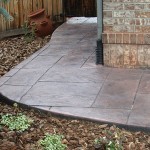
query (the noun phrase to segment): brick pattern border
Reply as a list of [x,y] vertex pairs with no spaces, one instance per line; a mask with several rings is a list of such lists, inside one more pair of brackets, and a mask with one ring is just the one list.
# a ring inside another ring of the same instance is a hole
[[137,45],[141,44],[148,45],[150,44],[150,33],[103,33],[102,38],[103,43],[106,44],[139,44]]
[[146,45],[128,44],[104,44],[104,50],[105,48],[104,55],[104,65],[107,66],[111,67],[128,68],[150,68],[150,45]]

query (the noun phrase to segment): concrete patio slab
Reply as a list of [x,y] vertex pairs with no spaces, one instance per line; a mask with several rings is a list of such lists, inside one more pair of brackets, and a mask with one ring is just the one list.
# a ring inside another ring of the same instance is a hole
[[20,86],[6,85],[2,85],[0,88],[0,93],[1,93],[7,97],[11,100],[15,101],[13,102],[16,103],[14,102],[19,102],[23,96],[24,95],[28,92],[27,91],[32,87],[30,86]]
[[65,48],[63,49],[64,48],[59,48],[55,47],[57,48],[53,47],[55,48],[50,48],[44,51],[39,55],[44,56],[50,56],[54,55],[61,56],[67,55],[68,53],[72,51],[72,49]]
[[93,105],[92,106],[92,107],[110,109],[124,109],[131,110],[133,106],[134,98],[134,96],[130,96],[114,95],[104,95],[100,93],[97,98]]
[[78,107],[76,106],[83,107],[90,107],[95,99],[102,85],[102,83],[81,83],[83,84],[77,83],[69,83],[47,82],[38,82],[20,101],[28,105],[34,105],[53,106],[73,106]]
[[6,75],[5,73],[5,77],[11,77],[19,71],[19,69],[16,69],[15,68],[11,69]]
[[110,73],[107,79],[107,80],[120,81],[127,81],[125,80],[130,81],[140,81],[141,77],[142,77],[142,73],[138,72],[140,73],[129,72],[131,73],[127,72],[123,71],[125,72],[114,72],[114,70],[111,74]]
[[95,64],[95,56],[97,33],[97,18],[87,18],[83,17],[79,18],[74,17],[69,20],[58,28],[53,34],[51,40],[48,44],[18,65],[4,76],[0,78],[0,93],[12,100],[19,103],[56,114],[103,122],[118,124],[129,127],[147,128],[150,132],[150,90],[150,70],[146,69],[128,69],[110,68]]
[[107,77],[109,73],[109,71],[107,70],[102,69],[104,68],[99,69],[93,68],[94,69],[83,68],[75,69],[70,67],[69,69],[69,67],[65,69],[65,72],[64,69],[59,67],[54,67],[56,68],[53,68],[47,71],[46,74],[38,81],[49,82],[47,81],[52,82],[73,82],[71,83],[75,82],[79,83],[86,82],[103,82]]
[[[96,59],[95,55],[97,54],[93,53],[87,60],[82,67],[83,68],[100,68],[104,67],[100,65],[96,65],[95,61],[96,63]],[[93,55],[94,55],[94,56],[93,57]],[[110,68],[109,67],[109,69],[110,69]]]
[[80,117],[84,119],[89,119],[95,121],[108,122],[108,119],[110,123],[114,123],[114,122],[118,124],[126,124],[127,122],[130,111],[129,110],[113,109],[107,109],[91,108],[80,108],[64,107],[54,107],[50,109],[50,111],[56,113],[60,114],[62,113],[64,115],[70,116],[74,116],[79,118]]
[[137,94],[136,97],[133,108],[128,121],[128,124],[143,126],[148,127],[150,126],[150,110],[149,112],[150,106],[150,94]]
[[141,82],[139,88],[138,93],[143,93],[150,94],[150,74],[144,74],[141,80]]
[[47,70],[45,69],[22,69],[13,76],[6,82],[5,83],[5,84],[10,85],[34,85]]
[[1,86],[8,80],[9,80],[10,77],[5,76],[7,77],[4,76],[0,78],[0,86]]
[[128,80],[130,81],[106,81],[103,86],[101,91],[100,94],[112,96],[113,98],[113,96],[120,97],[118,96],[122,97],[126,97],[125,98],[129,97],[133,97],[133,99],[136,93],[136,91],[138,87],[139,82],[137,81],[132,81]]
[[34,69],[32,68],[37,69],[39,68],[44,69],[42,68],[49,69],[51,67],[61,59],[61,56],[37,56],[36,58],[31,61],[31,62],[24,66],[24,68],[30,69]]
[[67,55],[63,57],[62,58],[55,66],[56,67],[68,68],[69,67],[74,68],[72,67],[79,68],[86,62],[88,58],[86,57],[79,56],[77,57],[73,55]]

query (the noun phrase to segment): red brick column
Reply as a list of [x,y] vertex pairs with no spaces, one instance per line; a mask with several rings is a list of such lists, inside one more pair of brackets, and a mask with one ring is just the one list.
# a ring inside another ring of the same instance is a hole
[[117,67],[137,68],[142,67],[150,67],[150,0],[103,0],[103,12],[104,16],[103,20],[104,26],[103,34],[104,54],[104,65],[108,66]]

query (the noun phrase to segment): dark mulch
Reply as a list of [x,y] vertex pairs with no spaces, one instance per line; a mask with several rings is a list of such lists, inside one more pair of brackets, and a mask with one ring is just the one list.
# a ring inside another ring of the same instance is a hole
[[[67,144],[68,148],[68,150],[94,150],[94,141],[96,138],[103,137],[107,137],[109,132],[113,133],[117,133],[122,134],[124,138],[123,141],[123,146],[125,150],[131,149],[132,150],[149,150],[150,148],[150,137],[148,134],[140,132],[130,132],[123,129],[119,129],[113,126],[111,126],[111,127],[106,124],[101,125],[99,124],[86,121],[75,120],[59,118],[58,117],[54,117],[50,114],[46,114],[39,111],[39,112],[30,109],[26,110],[20,108],[17,112],[18,113],[22,113],[26,115],[30,118],[34,120],[34,122],[31,127],[27,130],[21,133],[14,131],[10,131],[7,127],[1,126],[0,133],[0,149],[3,150],[38,150],[42,149],[38,147],[38,141],[47,133],[53,134],[64,135],[63,143]],[[16,109],[17,108],[13,107],[7,105],[3,103],[0,103],[0,112],[3,114],[11,113],[12,114],[16,114]],[[115,139],[115,135],[112,139],[113,140]]]
[[2,76],[15,66],[35,52],[44,46],[50,40],[50,36],[48,36],[44,38],[35,38],[32,42],[28,42],[26,41],[24,36],[20,36],[16,37],[13,37],[5,39],[0,41],[0,76]]

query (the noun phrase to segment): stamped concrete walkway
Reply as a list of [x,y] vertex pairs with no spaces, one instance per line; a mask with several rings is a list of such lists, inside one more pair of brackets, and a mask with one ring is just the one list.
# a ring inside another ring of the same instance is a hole
[[29,58],[17,66],[0,79],[0,92],[12,100],[21,103],[45,110],[58,114],[83,118],[104,122],[108,122],[127,125],[143,127],[150,129],[150,70],[124,69],[107,68],[100,65],[96,66],[95,63],[95,52],[97,33],[97,29],[96,18],[72,18],[57,29],[54,33],[50,42],[44,47],[35,53]]

